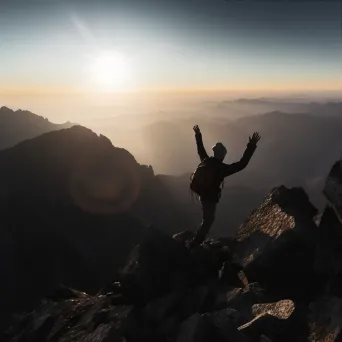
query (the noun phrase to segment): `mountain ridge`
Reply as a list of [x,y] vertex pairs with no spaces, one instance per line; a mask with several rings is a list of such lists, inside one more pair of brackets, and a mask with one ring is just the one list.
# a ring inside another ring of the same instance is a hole
[[24,140],[32,138],[44,133],[55,130],[72,127],[75,124],[68,122],[61,124],[56,124],[52,123],[46,118],[33,113],[29,111],[20,109],[15,111],[7,107],[3,106],[0,109],[0,150],[11,147]]

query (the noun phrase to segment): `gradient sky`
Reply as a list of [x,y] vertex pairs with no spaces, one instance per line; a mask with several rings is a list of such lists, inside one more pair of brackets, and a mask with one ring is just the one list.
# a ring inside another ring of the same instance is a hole
[[341,1],[288,1],[182,0],[98,0],[94,1],[24,0],[0,0],[0,92],[19,92],[70,91],[96,87],[90,80],[92,76],[88,68],[103,51],[116,51],[127,57],[131,69],[132,89],[138,90],[199,89],[235,89],[342,90],[342,72]]

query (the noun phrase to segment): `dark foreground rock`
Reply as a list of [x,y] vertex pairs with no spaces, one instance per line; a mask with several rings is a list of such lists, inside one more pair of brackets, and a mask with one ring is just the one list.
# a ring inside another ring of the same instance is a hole
[[320,284],[314,271],[314,262],[319,233],[318,229],[313,219],[318,210],[312,205],[303,189],[299,188],[288,189],[282,186],[274,189],[265,199],[264,203],[258,208],[254,210],[239,228],[236,235],[236,242],[234,251],[238,262],[242,265],[247,276],[250,280],[259,282],[269,292],[277,296],[283,296],[301,299],[310,298],[315,292],[320,291]]
[[152,227],[145,228],[141,241],[133,250],[115,282],[102,288],[98,294],[93,296],[64,287],[49,295],[33,312],[17,316],[3,338],[3,342],[27,342],[31,341],[64,342],[75,341],[138,342],[142,341],[175,342],[207,342],[211,341],[234,342],[339,342],[342,338],[342,299],[339,282],[341,272],[339,242],[342,227],[339,218],[339,213],[332,198],[320,220],[316,220],[317,212],[302,189],[279,187],[272,190],[260,207],[254,210],[240,227],[234,239],[208,239],[199,247],[190,251],[185,247],[192,234],[184,232],[171,237]]

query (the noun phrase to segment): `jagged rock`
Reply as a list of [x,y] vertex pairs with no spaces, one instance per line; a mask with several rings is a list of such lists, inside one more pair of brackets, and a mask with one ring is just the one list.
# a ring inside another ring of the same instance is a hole
[[131,306],[121,306],[115,307],[111,306],[107,297],[103,296],[93,297],[83,293],[78,299],[70,299],[56,303],[51,301],[45,301],[23,321],[19,322],[20,329],[15,323],[7,333],[7,338],[3,341],[20,342],[27,341],[38,342],[61,341],[65,342],[70,341],[85,341],[122,342],[127,329],[130,323],[130,319]]
[[259,341],[262,335],[266,335],[270,339],[278,342],[294,340],[306,342],[305,327],[306,320],[301,319],[299,315],[293,319],[291,319],[295,309],[294,303],[290,300],[282,300],[274,303],[266,303],[253,305],[252,310],[254,317],[251,321],[246,323],[238,328],[243,334],[249,337],[254,341]]
[[251,339],[251,341],[260,341],[262,335],[267,335],[273,336],[275,332],[280,331],[281,327],[281,322],[275,317],[271,315],[262,315],[254,318],[253,320],[242,326],[238,329],[243,335]]
[[[190,251],[183,245],[191,234],[186,231],[172,237],[150,226],[144,229],[142,240],[133,250],[118,280],[105,287],[95,296],[62,286],[47,297],[36,310],[29,314],[18,316],[3,342],[72,342],[76,341],[131,342],[208,342],[286,342],[290,341],[307,342],[340,342],[342,334],[342,300],[339,296],[340,255],[341,224],[333,204],[328,205],[317,228],[315,221],[316,209],[312,206],[303,190],[280,187],[273,190],[260,208],[256,209],[240,227],[234,240],[230,239],[208,239],[199,247]],[[323,297],[315,296],[320,290]],[[104,137],[104,144],[111,144]],[[323,288],[320,283],[330,285]]]
[[175,240],[179,242],[184,244],[188,241],[192,239],[195,235],[193,231],[189,230],[186,230],[179,233],[174,234],[173,237]]
[[342,330],[342,299],[340,298],[324,296],[311,303],[310,306],[309,325],[310,331],[309,333],[308,342],[333,342],[337,341]]
[[325,186],[323,192],[335,211],[337,216],[342,224],[342,161],[340,160],[335,163],[332,168],[326,180]]
[[242,268],[239,264],[235,262],[230,261],[228,262],[224,262],[222,267],[220,271],[220,277],[221,283],[225,283],[224,284],[235,288],[236,287],[240,287],[243,285],[242,281],[239,276],[239,272],[241,272]]
[[282,186],[272,190],[260,207],[254,210],[239,228],[236,235],[236,244],[234,248],[236,259],[244,269],[247,276],[251,281],[258,281],[267,290],[276,295],[310,300],[316,290],[316,277],[314,273],[314,264],[316,247],[318,239],[318,229],[313,220],[318,210],[309,202],[308,197],[302,188],[288,189]]
[[253,305],[252,310],[253,314],[256,316],[264,315],[268,314],[273,316],[279,319],[288,319],[292,314],[295,308],[293,301],[289,300],[283,300],[273,303],[267,303],[257,304]]
[[204,314],[206,315],[210,321],[213,327],[212,332],[215,336],[215,341],[223,341],[244,342],[248,342],[249,340],[245,335],[238,331],[238,327],[243,319],[238,311],[230,308],[227,309],[208,314]]
[[331,295],[342,297],[342,225],[339,220],[334,209],[331,205],[328,205],[323,214],[319,227],[320,235],[317,248],[315,270],[320,274],[322,279],[324,279],[325,287],[325,291]]
[[184,291],[182,301],[182,305],[179,311],[180,317],[183,320],[194,314],[198,312],[203,312],[205,303],[209,293],[209,287],[207,286],[201,285],[196,287],[188,289]]
[[219,323],[217,324],[222,324],[218,322],[223,322],[223,321],[228,320],[234,323],[237,328],[239,326],[243,323],[241,323],[244,319],[238,311],[234,309],[230,308],[227,308],[222,310],[214,312],[209,314],[211,319],[213,322],[217,322]]
[[221,278],[222,274],[221,270],[222,270],[224,263],[231,263],[233,259],[232,258],[232,253],[230,245],[227,241],[231,241],[231,239],[209,239],[202,243],[199,247],[191,249],[191,258],[193,263],[192,267],[197,278],[197,282],[208,282]]
[[149,227],[142,242],[134,249],[122,273],[122,280],[123,288],[132,296],[142,303],[146,303],[149,299],[160,296],[164,294],[183,289],[187,286],[191,278],[191,262],[190,257],[186,248],[164,233],[152,227]]
[[151,301],[142,309],[142,315],[146,321],[152,322],[155,324],[160,324],[163,319],[168,316],[174,314],[182,303],[183,296],[181,292],[175,292],[164,296]]
[[327,178],[323,192],[329,202],[323,214],[319,225],[320,235],[316,259],[316,269],[326,280],[326,292],[333,296],[337,296],[342,297],[342,241],[342,169],[342,161],[340,160],[334,164]]
[[152,341],[162,341],[169,338],[177,334],[180,322],[178,314],[178,310],[182,302],[181,302],[183,298],[182,293],[172,293],[150,301],[145,307],[136,309],[135,312],[135,329],[131,332],[128,333],[128,341],[143,341],[147,340]]
[[58,302],[63,301],[70,299],[76,299],[88,297],[88,295],[84,292],[77,291],[73,289],[67,287],[63,285],[61,285],[51,294],[46,297],[48,299],[54,302]]
[[181,324],[179,333],[176,342],[206,342],[210,341],[221,342],[249,342],[249,339],[237,330],[237,327],[234,322],[235,314],[226,312],[201,315],[197,313],[193,315]]
[[205,333],[210,329],[208,321],[203,318],[198,312],[190,317],[185,321],[181,324],[179,333],[176,342],[205,342]]
[[226,251],[230,251],[234,243],[234,242],[233,238],[229,237],[220,237],[218,238],[208,238],[204,241],[202,245],[205,247],[215,249],[222,249]]
[[216,296],[213,301],[212,305],[215,310],[220,310],[228,307],[234,309],[238,311],[241,317],[240,324],[246,323],[254,318],[252,308],[254,304],[263,303],[267,300],[267,296],[264,294],[262,289],[256,284],[249,284],[248,288],[230,288],[224,285],[219,286],[215,290]]

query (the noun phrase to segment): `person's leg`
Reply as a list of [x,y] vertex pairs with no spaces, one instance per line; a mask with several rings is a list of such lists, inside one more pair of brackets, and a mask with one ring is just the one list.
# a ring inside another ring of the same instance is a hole
[[211,201],[201,201],[202,207],[202,221],[200,226],[195,235],[195,236],[191,242],[190,246],[195,247],[199,245],[203,242],[210,230],[215,218],[216,204],[215,202]]

